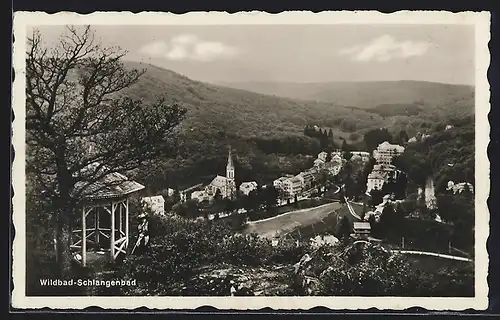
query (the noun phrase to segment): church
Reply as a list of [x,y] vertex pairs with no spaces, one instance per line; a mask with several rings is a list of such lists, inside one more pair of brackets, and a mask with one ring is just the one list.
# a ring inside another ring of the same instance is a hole
[[207,200],[211,200],[216,196],[218,189],[222,198],[234,199],[236,196],[235,169],[232,157],[231,149],[229,152],[226,168],[226,176],[217,175],[211,182],[210,184],[206,186],[204,190],[195,192],[192,193],[191,198],[200,201]]
[[234,199],[236,195],[235,170],[231,151],[230,149],[229,152],[228,159],[226,167],[226,177],[217,175],[212,181],[206,188],[206,192],[215,195],[218,189],[219,190],[222,198],[227,198]]

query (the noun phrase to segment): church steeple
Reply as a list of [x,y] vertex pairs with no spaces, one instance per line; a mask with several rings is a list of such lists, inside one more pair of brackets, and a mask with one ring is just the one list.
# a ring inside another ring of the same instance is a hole
[[235,170],[233,162],[231,148],[229,148],[228,161],[227,160],[226,172],[226,176],[229,180],[230,179],[234,180],[235,176]]

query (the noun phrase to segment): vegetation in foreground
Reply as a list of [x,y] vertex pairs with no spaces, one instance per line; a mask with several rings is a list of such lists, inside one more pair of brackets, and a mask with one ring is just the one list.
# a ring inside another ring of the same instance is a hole
[[[190,220],[176,216],[169,216],[162,218],[156,216],[153,222],[155,235],[150,251],[141,255],[130,255],[110,271],[86,270],[86,276],[98,279],[114,279],[137,280],[137,287],[89,288],[86,294],[107,295],[197,295],[228,296],[232,285],[237,289],[236,295],[345,295],[368,296],[473,296],[473,265],[456,263],[453,267],[435,260],[432,268],[421,266],[404,256],[391,254],[377,245],[366,247],[354,245],[345,239],[333,246],[311,247],[310,243],[300,242],[298,247],[293,239],[283,239],[276,247],[272,246],[270,240],[254,235],[244,236],[233,232],[230,225],[222,221]],[[28,275],[49,277],[49,264],[40,265],[40,259],[35,256],[28,268]],[[28,286],[28,294],[43,294],[48,292],[33,292],[34,287]],[[311,261],[304,262],[306,253]]]

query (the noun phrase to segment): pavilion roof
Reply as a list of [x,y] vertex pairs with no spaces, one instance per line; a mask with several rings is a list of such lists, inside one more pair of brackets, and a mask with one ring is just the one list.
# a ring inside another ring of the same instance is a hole
[[[104,176],[103,178],[88,185],[82,193],[81,198],[88,200],[98,200],[118,198],[141,190],[146,187],[132,180],[130,180],[124,175],[117,172],[113,172]],[[75,189],[83,188],[83,183],[77,183]]]

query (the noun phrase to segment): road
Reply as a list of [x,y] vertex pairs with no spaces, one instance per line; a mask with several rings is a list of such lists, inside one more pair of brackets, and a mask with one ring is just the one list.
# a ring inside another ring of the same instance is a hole
[[408,250],[398,250],[393,249],[390,251],[397,253],[420,255],[432,256],[442,258],[453,260],[472,262],[474,260],[467,258],[463,257],[437,253],[431,252],[420,251]]

